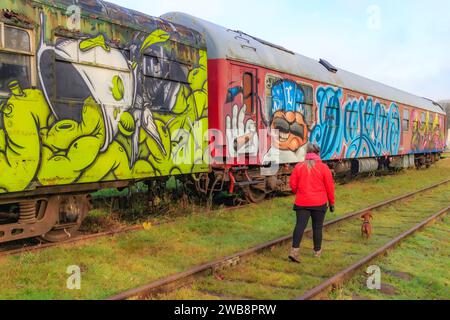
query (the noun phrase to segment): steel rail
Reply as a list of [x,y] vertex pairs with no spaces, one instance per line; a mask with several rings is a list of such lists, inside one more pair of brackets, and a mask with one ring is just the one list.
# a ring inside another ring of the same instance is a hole
[[385,245],[351,266],[333,276],[318,286],[308,291],[300,297],[294,300],[311,300],[316,298],[333,288],[349,280],[354,274],[356,272],[376,258],[394,248],[407,238],[424,228],[446,214],[450,211],[450,206],[449,206],[417,225],[413,228],[405,232]]
[[[257,246],[230,256],[197,266],[183,272],[171,275],[143,286],[130,290],[108,298],[107,300],[124,300],[134,298],[144,298],[159,293],[167,292],[177,288],[185,286],[195,280],[195,278],[212,274],[217,270],[231,265],[235,265],[246,258],[257,253],[282,245],[292,240],[292,235],[289,235]],[[353,218],[369,211],[380,208],[405,199],[412,197],[416,195],[436,188],[450,182],[450,179],[419,190],[412,192],[372,205],[368,207],[348,214],[325,223],[323,227],[328,227]],[[311,234],[313,229],[309,228],[304,234]]]
[[[0,257],[16,255],[24,253],[29,253],[51,248],[58,247],[69,244],[79,243],[81,242],[93,240],[105,237],[110,237],[122,234],[132,233],[133,232],[146,230],[143,225],[136,225],[134,226],[126,227],[116,230],[108,231],[97,233],[85,235],[79,235],[65,241],[60,242],[56,243],[41,243],[33,245],[25,246],[12,245],[12,249],[5,249],[0,246]],[[227,212],[239,210],[245,208],[249,206],[253,206],[256,204],[246,204],[240,206],[225,208],[223,208],[212,210],[212,212]],[[173,219],[168,221],[157,223],[153,223],[152,226],[159,226],[173,223],[177,220]],[[8,243],[5,243],[7,248]]]

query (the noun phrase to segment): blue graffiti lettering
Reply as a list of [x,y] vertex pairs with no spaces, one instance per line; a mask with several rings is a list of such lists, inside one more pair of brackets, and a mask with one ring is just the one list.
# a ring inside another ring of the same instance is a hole
[[305,103],[305,96],[300,86],[296,83],[292,81],[288,80],[282,80],[275,83],[272,88],[272,94],[273,102],[271,111],[273,116],[277,111],[290,112],[298,112],[303,113],[303,105],[301,105]]
[[341,109],[342,89],[330,87],[320,87],[317,91],[316,97],[319,110],[319,120],[311,135],[311,142],[319,144],[322,149],[322,157],[326,160],[343,157],[348,158],[371,157],[398,154],[400,143],[400,116],[398,107],[395,103],[391,103],[389,109],[384,105],[378,101],[374,101],[373,97],[353,99],[346,102],[344,107]]

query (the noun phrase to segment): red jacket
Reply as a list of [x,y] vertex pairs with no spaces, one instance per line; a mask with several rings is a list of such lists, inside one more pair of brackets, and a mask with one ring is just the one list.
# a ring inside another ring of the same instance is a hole
[[307,162],[299,163],[295,168],[290,179],[290,185],[293,191],[296,195],[296,205],[302,207],[312,207],[321,206],[326,204],[335,205],[335,188],[332,174],[328,166],[321,161],[320,157],[314,154],[308,154],[306,160],[316,160],[316,165],[309,170]]

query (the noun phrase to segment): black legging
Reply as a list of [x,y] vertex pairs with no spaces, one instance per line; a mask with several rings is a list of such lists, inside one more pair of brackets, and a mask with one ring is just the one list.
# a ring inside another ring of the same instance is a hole
[[293,238],[293,248],[299,248],[306,228],[308,224],[310,217],[312,218],[314,249],[316,252],[320,251],[322,247],[323,227],[326,214],[328,208],[321,206],[323,207],[305,208],[296,208],[297,216],[297,223],[294,231]]

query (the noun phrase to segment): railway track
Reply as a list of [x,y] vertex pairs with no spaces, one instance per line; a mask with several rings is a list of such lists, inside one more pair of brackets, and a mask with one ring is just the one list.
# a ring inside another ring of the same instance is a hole
[[438,212],[429,218],[426,219],[409,230],[400,235],[385,245],[381,247],[369,255],[352,265],[331,277],[319,285],[308,291],[295,300],[313,300],[318,298],[327,293],[332,289],[336,289],[342,284],[349,280],[355,273],[375,259],[396,247],[404,240],[437,220],[448,213],[450,210],[450,206]]
[[[312,288],[317,294],[346,278],[342,274],[336,275],[330,274],[329,270],[315,274],[315,269],[310,267],[318,264],[318,260],[314,260],[310,252],[305,255],[305,263],[301,265],[304,270],[300,270],[297,265],[287,263],[279,257],[287,256],[288,249],[292,236],[288,235],[279,239],[269,242],[239,253],[201,265],[181,273],[170,276],[109,298],[115,300],[152,298],[157,299],[173,299],[177,289],[185,290],[189,297],[229,299],[274,299],[263,292],[274,292],[283,299],[292,299],[299,296],[299,292],[308,292]],[[346,277],[371,258],[381,254],[412,233],[448,211],[448,207],[431,218],[426,215],[422,216],[411,216],[410,212],[398,210],[394,223],[389,223],[389,213],[377,212],[375,219],[385,224],[376,226],[376,236],[378,240],[373,243],[360,241],[360,223],[355,223],[354,218],[370,210],[389,209],[393,205],[421,194],[427,193],[450,182],[447,180],[432,186],[385,201],[351,213],[326,223],[326,229],[334,228],[333,239],[328,232],[324,238],[325,247],[330,247],[330,243],[338,244],[325,253],[325,258],[320,259],[322,264],[335,264],[334,270],[344,269]],[[418,223],[420,218],[420,224],[412,229],[406,231],[399,237],[399,231],[404,224],[409,225]],[[370,254],[357,263],[349,262],[369,249]],[[255,295],[247,293],[244,287],[249,287],[260,293]],[[355,242],[351,252],[342,251],[346,246],[350,245]],[[305,235],[310,237],[313,232],[310,228]],[[378,243],[387,245],[380,248]],[[349,264],[353,267],[346,268]]]
[[[108,231],[90,234],[79,234],[68,240],[57,243],[44,243],[35,239],[30,239],[15,241],[11,243],[7,243],[0,246],[0,257],[5,256],[16,255],[24,253],[30,253],[56,247],[69,244],[81,243],[81,242],[93,240],[105,237],[110,237],[137,231],[141,231],[145,229],[144,225],[142,224]],[[244,204],[236,207],[228,207],[212,210],[217,211],[225,212],[238,210],[255,205],[256,204]],[[176,220],[174,219],[159,223],[152,223],[152,227],[175,222]]]
[[[33,238],[21,240],[13,241],[9,243],[0,244],[0,257],[4,256],[35,252],[46,249],[57,247],[63,245],[79,243],[81,242],[98,239],[103,237],[114,236],[127,233],[145,230],[143,224],[140,224],[111,230],[93,233],[79,232],[73,235],[73,237],[65,241],[54,243],[47,243]],[[235,203],[233,201],[233,206],[229,206],[225,203],[220,208],[212,209],[213,212],[223,212],[239,210],[259,204],[241,202]],[[98,202],[104,201],[105,203],[109,201],[111,202],[110,206],[113,206],[113,200],[120,202],[119,199],[124,196],[111,197],[98,197],[94,200]],[[152,223],[152,226],[155,226],[172,223],[176,220],[174,219],[163,222]],[[343,177],[341,177],[335,181],[338,183],[345,184],[351,180],[347,180]],[[389,172],[378,172],[377,176],[395,175],[395,173]],[[352,179],[354,181],[360,179],[366,179],[365,174]],[[277,197],[287,196],[287,193],[280,193]],[[266,201],[271,199],[270,197]]]

